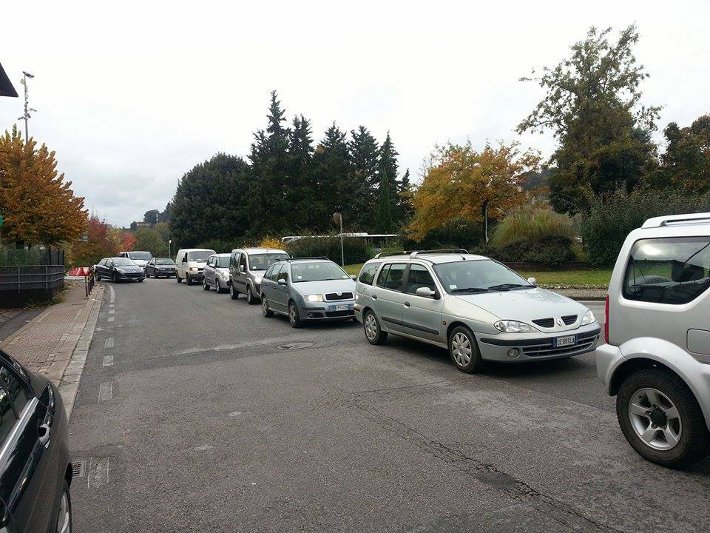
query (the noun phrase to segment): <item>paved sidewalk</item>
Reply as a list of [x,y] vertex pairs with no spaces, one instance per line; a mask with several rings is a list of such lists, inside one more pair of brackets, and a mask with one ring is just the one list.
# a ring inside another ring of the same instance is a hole
[[0,343],[0,347],[19,361],[31,371],[49,378],[58,386],[64,400],[67,413],[71,413],[80,377],[96,324],[104,290],[103,285],[96,285],[87,300],[83,283],[67,282],[68,289],[65,293],[63,302],[50,306],[39,315]]

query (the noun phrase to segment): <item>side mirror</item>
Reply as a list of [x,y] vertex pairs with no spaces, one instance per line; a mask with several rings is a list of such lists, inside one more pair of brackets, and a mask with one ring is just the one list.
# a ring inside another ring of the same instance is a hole
[[417,296],[431,298],[435,297],[436,293],[436,292],[427,287],[419,287],[416,291],[415,293]]
[[537,285],[536,278],[532,277],[528,277],[530,278],[527,278],[528,283],[529,283],[534,286],[536,286]]
[[357,276],[356,275],[352,275],[349,277],[353,280],[357,280]]
[[187,262],[187,256],[183,256],[182,261],[183,263]]
[[245,271],[245,267],[242,263],[238,268],[239,272],[244,273]]
[[287,280],[283,278],[279,278],[277,281],[277,284],[280,285],[284,286],[287,285]]

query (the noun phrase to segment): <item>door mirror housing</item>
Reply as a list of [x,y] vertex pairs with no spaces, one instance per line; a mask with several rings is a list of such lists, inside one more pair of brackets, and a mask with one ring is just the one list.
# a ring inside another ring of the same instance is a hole
[[436,298],[436,291],[431,290],[429,287],[420,287],[416,289],[415,293],[417,296],[431,298]]
[[184,263],[188,262],[187,261],[187,256],[185,256],[187,255],[183,256],[182,261]]
[[287,280],[282,278],[280,278],[277,280],[277,284],[280,285],[284,286],[287,285]]
[[530,278],[527,278],[528,283],[529,283],[534,286],[538,285],[537,284],[536,278],[532,277],[528,277]]
[[353,280],[357,280],[357,276],[356,275],[352,275],[349,277]]
[[240,264],[238,268],[239,272],[244,273],[245,271],[245,266],[242,264]]

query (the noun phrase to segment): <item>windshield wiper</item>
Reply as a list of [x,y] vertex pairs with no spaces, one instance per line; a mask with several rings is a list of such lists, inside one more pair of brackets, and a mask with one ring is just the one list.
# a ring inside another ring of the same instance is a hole
[[488,287],[488,290],[509,290],[519,288],[532,288],[532,285],[526,285],[514,283],[505,283]]
[[469,288],[461,288],[453,289],[450,291],[451,293],[470,292],[488,292],[488,288],[478,287],[471,287]]

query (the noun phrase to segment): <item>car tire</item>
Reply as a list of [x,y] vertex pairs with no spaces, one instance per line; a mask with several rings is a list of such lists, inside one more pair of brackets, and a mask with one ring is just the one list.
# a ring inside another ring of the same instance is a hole
[[273,311],[270,310],[268,306],[268,301],[265,296],[265,295],[262,294],[261,298],[262,314],[264,317],[269,318],[273,316],[274,315]]
[[55,526],[54,530],[58,533],[71,533],[72,529],[72,512],[70,490],[69,486],[66,480],[64,480],[55,522]]
[[364,315],[363,320],[363,325],[366,339],[370,344],[377,345],[385,344],[389,333],[382,331],[378,318],[373,311],[367,310]]
[[145,278],[140,278],[139,277],[138,282],[143,282]]
[[252,290],[250,285],[247,285],[246,294],[247,304],[251,305],[255,304],[257,301],[257,297],[256,299],[253,295]]
[[466,373],[473,373],[479,370],[482,365],[482,359],[474,336],[470,329],[464,326],[457,326],[450,332],[448,345],[450,357],[457,369]]
[[177,283],[181,283],[182,281],[182,280],[179,275],[180,274],[176,274],[176,279]]
[[119,277],[117,273],[115,271],[112,277],[112,281],[115,283],[118,283],[119,281]]
[[289,322],[292,328],[299,329],[302,325],[302,321],[295,302],[290,301],[288,305],[288,316]]
[[229,286],[229,290],[230,298],[233,300],[237,300],[239,296],[239,295],[238,291],[234,288],[234,284],[232,282]]
[[701,410],[693,393],[681,378],[672,373],[653,368],[636,371],[625,379],[619,389],[616,402],[617,417],[623,434],[634,450],[647,460],[671,468],[682,468],[703,459],[710,451],[710,435]]
[[187,285],[189,286],[193,284],[192,278],[191,278],[189,274],[186,273],[186,277],[185,280]]
[[204,291],[209,291],[210,289],[210,287],[206,279],[207,278],[203,278],[203,283],[202,283]]

